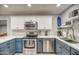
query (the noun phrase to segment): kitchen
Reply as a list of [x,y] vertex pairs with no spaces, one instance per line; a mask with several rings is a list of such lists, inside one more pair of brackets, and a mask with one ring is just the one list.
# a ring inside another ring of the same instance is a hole
[[79,38],[78,40],[79,36],[78,34],[79,32],[79,27],[78,29],[79,22],[78,24],[79,20],[78,21],[79,17],[79,5],[77,4],[61,4],[60,6],[56,4],[8,4],[4,5],[6,4],[1,4],[0,7],[1,8],[0,11],[0,55],[36,55],[43,54],[41,55],[45,54],[58,55],[79,55]]

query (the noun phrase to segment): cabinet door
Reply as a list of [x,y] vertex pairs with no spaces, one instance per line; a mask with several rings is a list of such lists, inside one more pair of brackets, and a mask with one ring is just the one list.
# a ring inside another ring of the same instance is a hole
[[22,16],[12,16],[11,19],[11,29],[24,29],[24,17]]
[[9,48],[5,47],[1,47],[0,50],[0,55],[9,55]]
[[10,50],[10,55],[16,54],[15,53],[15,39],[11,39],[13,40],[10,40],[10,49],[9,52]]
[[70,51],[66,49],[63,47],[62,48],[62,55],[70,55]]
[[52,27],[52,16],[37,16],[38,25],[38,29],[51,29]]
[[41,39],[37,39],[37,53],[42,53],[43,51],[43,40]]
[[62,55],[62,46],[56,42],[56,54],[58,55]]
[[17,53],[21,53],[23,48],[23,44],[22,39],[18,38],[16,38],[15,43],[15,52]]
[[77,49],[71,48],[71,55],[79,55],[79,51],[75,50]]
[[69,46],[66,44],[56,39],[55,43],[56,41],[56,53],[60,55],[70,55],[70,46]]
[[10,44],[8,40],[7,42],[5,42],[1,44],[0,45],[0,55],[9,55],[9,52]]

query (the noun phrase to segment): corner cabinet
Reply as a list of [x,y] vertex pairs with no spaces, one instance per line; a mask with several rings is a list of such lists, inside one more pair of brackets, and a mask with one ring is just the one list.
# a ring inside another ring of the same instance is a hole
[[15,52],[18,53],[22,53],[23,49],[23,42],[21,38],[16,38],[15,43]]
[[70,47],[62,42],[56,39],[56,43],[55,41],[56,45],[55,44],[56,47],[56,54],[59,55],[70,55]]
[[10,51],[9,53],[10,45],[9,41],[7,42],[3,42],[5,43],[0,44],[0,55],[9,55]]
[[24,16],[11,16],[11,29],[14,30],[20,29],[24,29]]

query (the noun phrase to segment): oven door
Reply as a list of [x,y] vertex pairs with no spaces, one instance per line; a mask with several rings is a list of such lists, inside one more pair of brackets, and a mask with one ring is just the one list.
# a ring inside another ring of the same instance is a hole
[[35,48],[35,40],[31,39],[27,39],[25,40],[24,41],[24,48],[31,49]]

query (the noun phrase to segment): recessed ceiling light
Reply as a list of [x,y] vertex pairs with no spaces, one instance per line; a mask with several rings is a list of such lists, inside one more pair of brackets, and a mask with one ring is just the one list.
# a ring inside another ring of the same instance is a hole
[[58,7],[59,7],[62,5],[60,4],[55,5]]
[[2,5],[6,8],[8,8],[8,5]]
[[32,7],[32,5],[31,4],[27,4],[28,7]]

